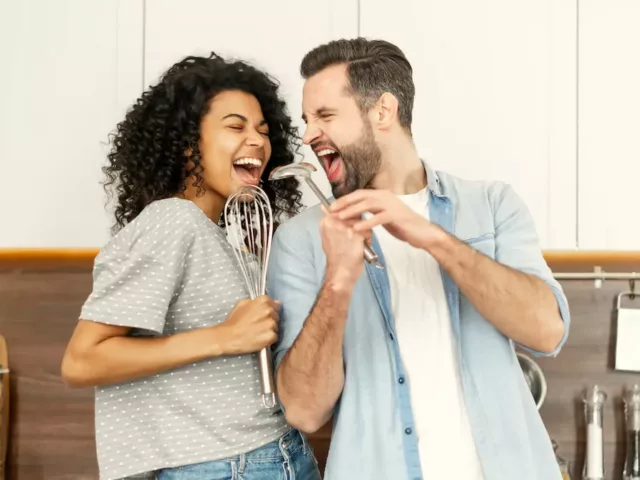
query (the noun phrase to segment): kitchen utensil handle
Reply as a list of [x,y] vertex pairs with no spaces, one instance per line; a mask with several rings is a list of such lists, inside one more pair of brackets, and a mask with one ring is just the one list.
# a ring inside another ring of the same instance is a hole
[[261,383],[262,401],[263,405],[267,408],[274,408],[276,405],[275,387],[272,369],[271,354],[269,347],[264,347],[259,353],[259,370]]
[[[364,257],[367,262],[372,265],[379,269],[383,269],[384,268],[380,262],[377,254],[366,244],[364,247]],[[311,178],[307,178],[306,181],[309,186],[316,195],[322,204],[328,209],[330,206],[330,202],[322,192]]]

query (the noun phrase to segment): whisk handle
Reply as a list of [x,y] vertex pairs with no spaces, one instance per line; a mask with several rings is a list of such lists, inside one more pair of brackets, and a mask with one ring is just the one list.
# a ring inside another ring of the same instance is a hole
[[275,384],[273,374],[271,351],[269,347],[264,347],[259,353],[259,371],[261,384],[262,402],[266,408],[272,408],[276,406]]

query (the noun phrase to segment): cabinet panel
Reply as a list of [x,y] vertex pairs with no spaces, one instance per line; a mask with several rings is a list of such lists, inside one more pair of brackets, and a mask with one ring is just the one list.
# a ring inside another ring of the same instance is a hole
[[640,222],[638,218],[638,188],[640,177],[640,64],[638,60],[640,43],[640,2],[632,0],[581,0],[579,10],[579,164],[578,168],[579,216],[579,245],[582,250],[640,250]]
[[499,179],[510,183],[524,199],[534,216],[543,249],[567,249],[576,247],[575,56],[575,7],[565,2],[492,0],[486,3],[467,0],[436,1],[432,0],[409,0],[402,3],[403,8],[387,9],[385,0],[361,0],[361,36],[387,39],[401,47],[413,65],[416,91],[413,132],[418,151],[436,167],[470,179]]
[[3,60],[3,72],[0,78],[0,161],[3,184],[0,194],[3,227],[0,231],[0,247],[98,247],[108,239],[111,218],[105,210],[105,195],[100,184],[108,136],[124,112],[126,105],[134,100],[141,82],[141,57],[142,23],[142,2],[135,0],[88,2],[84,0],[62,0],[55,2],[23,0],[17,2],[2,2],[0,9],[0,49]]
[[[308,0],[274,0],[269,2],[253,0],[222,8],[219,3],[206,0],[185,0],[178,2],[171,0],[155,0],[146,4],[145,41],[145,84],[155,83],[159,75],[174,62],[189,54],[208,55],[212,50],[222,55],[240,58],[266,70],[281,82],[283,92],[291,114],[302,135],[304,125],[301,120],[302,80],[299,73],[299,65],[305,53],[320,44],[339,37],[355,37],[358,33],[357,0],[327,0],[319,2]],[[326,194],[330,193],[329,183],[321,172],[316,175],[317,183]],[[304,201],[308,206],[318,203],[316,197],[303,185]],[[319,166],[315,157],[307,146],[300,150],[307,160]]]

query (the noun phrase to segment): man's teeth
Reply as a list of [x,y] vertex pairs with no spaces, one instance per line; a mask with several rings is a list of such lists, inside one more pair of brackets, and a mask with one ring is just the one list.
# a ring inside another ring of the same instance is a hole
[[234,161],[234,165],[244,165],[257,167],[261,167],[262,165],[262,161],[256,158],[243,158],[238,160]]
[[324,149],[317,152],[317,155],[321,157],[324,156],[334,154],[338,153],[337,152],[331,149]]

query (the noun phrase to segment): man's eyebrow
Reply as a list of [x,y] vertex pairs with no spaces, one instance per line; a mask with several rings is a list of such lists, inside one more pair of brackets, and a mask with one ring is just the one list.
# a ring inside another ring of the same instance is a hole
[[319,107],[321,108],[317,109],[316,114],[320,116],[325,114],[332,113],[336,111],[337,110],[332,108],[326,107]]
[[[320,107],[314,112],[314,116],[320,116],[335,112],[336,110],[331,108],[325,107]],[[306,123],[307,123],[307,116],[303,112],[302,116],[302,120]]]

